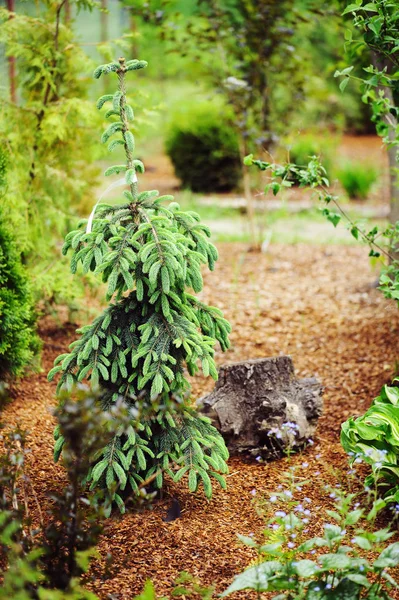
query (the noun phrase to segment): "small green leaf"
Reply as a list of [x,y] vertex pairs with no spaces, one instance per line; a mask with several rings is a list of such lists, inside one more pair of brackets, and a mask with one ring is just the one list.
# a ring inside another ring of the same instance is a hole
[[349,78],[347,77],[346,77],[340,82],[339,87],[340,91],[343,93],[345,90],[349,82]]

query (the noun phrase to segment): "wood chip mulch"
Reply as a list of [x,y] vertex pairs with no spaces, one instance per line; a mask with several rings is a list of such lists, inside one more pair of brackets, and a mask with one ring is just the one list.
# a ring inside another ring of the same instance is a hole
[[[374,285],[378,273],[370,268],[366,249],[361,247],[326,247],[302,245],[288,246],[272,245],[267,254],[250,253],[240,244],[219,244],[220,256],[215,273],[205,274],[204,300],[223,309],[233,326],[232,347],[227,354],[217,353],[218,363],[284,354],[292,355],[298,377],[317,376],[325,387],[324,408],[314,445],[291,459],[311,481],[306,493],[313,501],[313,515],[309,533],[320,530],[324,517],[322,508],[332,502],[322,487],[347,472],[347,461],[339,442],[340,425],[349,415],[363,413],[384,383],[389,382],[396,370],[398,357],[399,314],[394,303],[386,301]],[[88,586],[103,599],[129,600],[141,590],[146,579],[153,579],[158,594],[170,597],[174,579],[184,570],[198,577],[203,584],[215,583],[218,593],[253,559],[252,551],[237,544],[236,534],[261,533],[263,521],[254,508],[254,498],[267,497],[277,488],[288,465],[287,459],[267,464],[248,464],[234,457],[230,462],[227,491],[216,490],[210,503],[199,493],[192,495],[182,486],[170,485],[164,498],[150,510],[112,517],[106,524],[99,546],[100,559],[94,564]],[[74,327],[45,322],[41,331],[44,341],[43,372],[23,379],[12,388],[13,402],[4,408],[2,421],[11,427],[18,424],[29,433],[27,469],[42,507],[48,505],[48,492],[63,486],[65,481],[62,467],[53,463],[52,456],[54,421],[50,411],[54,404],[55,385],[47,382],[46,375],[55,356],[65,351],[74,337]],[[162,521],[173,496],[178,499],[183,509],[181,519],[168,523]],[[212,388],[212,382],[198,376],[193,381],[193,395],[198,398]],[[109,565],[107,554],[113,554]],[[270,515],[276,509],[270,505]]]

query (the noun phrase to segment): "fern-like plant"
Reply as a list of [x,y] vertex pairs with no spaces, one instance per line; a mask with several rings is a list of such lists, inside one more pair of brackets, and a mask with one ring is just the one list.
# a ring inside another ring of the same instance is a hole
[[[212,493],[211,477],[224,488],[228,454],[222,438],[206,418],[198,414],[189,399],[189,385],[185,371],[194,376],[201,367],[204,374],[217,378],[213,347],[218,340],[223,350],[228,349],[230,326],[220,311],[199,301],[191,292],[200,292],[203,284],[200,266],[206,264],[213,270],[218,251],[209,241],[210,232],[195,212],[183,212],[171,196],[158,197],[158,191],[146,191],[139,193],[136,174],[144,171],[143,163],[133,158],[134,138],[128,126],[134,114],[126,99],[125,80],[127,72],[145,68],[147,62],[121,59],[117,62],[98,67],[93,75],[97,78],[108,73],[117,74],[119,85],[115,94],[102,96],[97,103],[99,110],[107,103],[112,104],[105,117],[112,121],[101,137],[104,144],[110,140],[109,151],[121,145],[125,151],[127,163],[106,169],[105,175],[124,173],[127,188],[122,204],[98,206],[92,223],[82,222],[77,230],[67,235],[62,252],[72,251],[71,268],[75,273],[80,262],[84,272],[95,271],[108,283],[107,299],[110,305],[93,323],[79,330],[80,338],[72,344],[70,353],[59,356],[49,375],[50,381],[58,372],[62,373],[57,389],[68,388],[87,378],[94,387],[100,386],[102,408],[108,409],[122,398],[131,407],[132,421],[128,431],[117,435],[94,459],[88,477],[92,487],[99,485],[107,488],[121,511],[125,510],[123,489],[139,493],[140,486],[150,481],[161,489],[165,472],[177,482],[187,475],[189,490],[195,492],[201,483],[208,498]],[[64,439],[56,432],[55,458],[60,456]]]

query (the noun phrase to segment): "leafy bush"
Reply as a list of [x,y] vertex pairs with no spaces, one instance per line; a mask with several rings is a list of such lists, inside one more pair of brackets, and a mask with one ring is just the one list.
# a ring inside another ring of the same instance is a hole
[[[48,379],[62,372],[58,388],[70,387],[86,378],[101,390],[101,406],[107,409],[123,398],[130,408],[131,422],[127,432],[119,431],[97,456],[88,475],[91,486],[106,489],[121,511],[125,510],[123,495],[128,487],[136,495],[147,480],[161,489],[165,472],[176,481],[187,475],[189,488],[193,493],[202,482],[207,498],[212,494],[211,476],[224,487],[228,453],[222,438],[207,418],[198,415],[186,397],[190,387],[183,370],[185,364],[191,376],[199,371],[199,363],[204,374],[217,378],[213,347],[218,340],[223,350],[228,349],[230,326],[217,308],[206,306],[188,291],[199,292],[202,288],[201,264],[206,264],[213,270],[218,250],[208,241],[209,229],[200,223],[197,213],[181,211],[179,205],[169,196],[159,197],[156,191],[138,192],[136,171],[143,172],[144,165],[133,158],[134,138],[128,126],[134,115],[125,95],[125,72],[146,67],[145,61],[120,62],[101,66],[95,72],[96,78],[113,71],[118,75],[119,89],[115,93],[102,96],[97,105],[100,109],[107,101],[113,104],[106,116],[113,121],[101,136],[104,143],[117,134],[110,143],[109,150],[122,145],[126,153],[126,164],[110,167],[104,174],[124,173],[127,187],[124,203],[112,206],[99,204],[94,220],[67,234],[63,252],[72,249],[71,269],[75,273],[80,262],[84,272],[93,271],[102,275],[103,282],[108,282],[107,300],[114,299],[100,317],[80,330],[81,337],[71,345],[71,352],[58,357]],[[57,459],[63,447],[63,432],[57,432],[55,454]]]
[[366,199],[373,184],[377,181],[378,175],[377,170],[371,165],[367,165],[361,162],[347,162],[346,164],[337,170],[337,176],[343,188],[351,199]]
[[241,164],[237,137],[226,118],[226,109],[216,108],[209,104],[197,106],[184,114],[178,113],[170,125],[166,140],[166,150],[173,163],[177,177],[181,179],[183,186],[195,192],[223,192],[235,189],[239,184],[241,176]]
[[331,170],[332,166],[332,160],[335,144],[334,140],[331,138],[318,138],[310,134],[305,134],[295,139],[292,143],[288,145],[289,157],[291,162],[299,166],[306,166],[313,156],[321,157],[322,163],[328,174]]
[[67,396],[63,400],[63,411],[59,418],[61,427],[66,439],[65,465],[69,480],[62,493],[52,495],[51,511],[44,518],[41,514],[39,529],[33,529],[26,499],[32,492],[32,485],[25,471],[25,435],[19,430],[11,431],[2,441],[2,446],[5,450],[0,457],[0,521],[1,563],[6,567],[0,588],[0,599],[37,600],[97,600],[96,596],[82,587],[80,577],[86,572],[101,530],[99,523],[103,511],[92,495],[82,496],[81,477],[87,467],[87,457],[96,449],[103,438],[110,419],[96,410],[93,395],[81,389],[73,400]]
[[370,407],[364,414],[357,418],[351,418],[342,424],[341,442],[346,452],[350,454],[351,462],[358,462],[363,461],[372,466],[372,474],[366,478],[366,484],[370,486],[380,485],[383,478],[385,490],[384,498],[386,502],[399,502],[399,388],[385,385],[382,389],[380,395],[375,399]]
[[[268,509],[272,503],[277,508],[264,531],[264,538],[258,542],[253,536],[238,536],[241,542],[255,551],[257,556],[253,565],[237,576],[221,597],[246,589],[254,590],[259,594],[263,592],[278,592],[272,596],[275,600],[313,600],[338,599],[357,600],[364,597],[373,600],[390,600],[389,590],[399,586],[388,571],[399,565],[399,543],[385,544],[394,534],[389,527],[375,531],[373,526],[379,506],[377,501],[368,512],[358,506],[357,496],[339,488],[329,488],[325,491],[334,501],[333,510],[326,510],[327,521],[320,536],[309,538],[307,534],[312,516],[312,500],[300,493],[305,485],[291,470],[287,488],[273,494],[267,502]],[[373,559],[369,558],[369,552],[373,552]],[[318,548],[322,553],[315,557]]]
[[35,316],[26,272],[22,264],[20,255],[16,249],[16,244],[5,224],[0,211],[0,379],[4,378],[7,374],[18,375],[33,361],[35,355],[39,350],[40,344],[35,332]]

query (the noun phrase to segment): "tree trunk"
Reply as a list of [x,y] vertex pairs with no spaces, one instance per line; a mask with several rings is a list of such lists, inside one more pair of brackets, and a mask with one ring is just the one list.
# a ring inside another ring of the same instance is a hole
[[[16,90],[16,61],[15,56],[9,56],[8,59],[9,83],[10,89],[10,96],[11,102],[15,104],[17,103]],[[11,13],[15,12],[15,0],[7,0],[7,8]],[[12,15],[9,16],[12,18]]]
[[131,8],[130,11],[130,19],[129,17],[130,25],[130,33],[134,34],[133,38],[132,39],[131,53],[132,58],[138,58],[138,52],[137,31],[137,23],[133,12],[133,8]]
[[[389,164],[389,179],[390,209],[389,220],[393,225],[399,220],[399,182],[397,170],[399,166],[397,159],[397,154],[399,150],[397,143],[397,129],[398,123],[396,118],[391,113],[385,116],[385,121],[388,127],[388,137],[389,143],[387,147]],[[395,67],[392,62],[387,60],[385,56],[381,56],[373,50],[371,54],[373,66],[380,70],[387,69],[388,73],[392,72]],[[395,104],[392,91],[389,87],[381,86],[378,90],[382,90],[385,96],[394,107]],[[397,250],[392,252],[396,260],[399,260],[399,247]]]
[[[255,210],[253,198],[251,190],[250,180],[250,176],[247,166],[242,167],[243,178],[244,194],[249,227],[251,247],[259,249],[260,247],[260,242],[257,235],[256,226]],[[244,139],[242,139],[240,151],[241,157],[241,164],[243,165],[244,158],[249,153]]]
[[67,0],[65,4],[65,22],[66,26],[69,26],[71,19],[71,7],[70,2],[71,1]]
[[101,0],[101,9],[102,9],[100,14],[101,16],[101,42],[107,42],[108,40],[108,19],[107,4],[107,0]]
[[276,458],[303,446],[314,433],[317,421],[322,411],[322,385],[314,378],[296,379],[292,359],[288,356],[280,356],[275,358],[255,359],[222,366],[219,371],[219,378],[212,393],[199,401],[203,412],[210,417],[223,436],[231,453],[268,459]]

